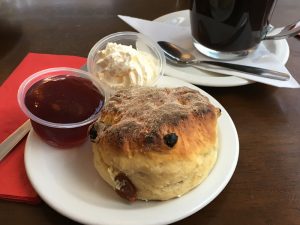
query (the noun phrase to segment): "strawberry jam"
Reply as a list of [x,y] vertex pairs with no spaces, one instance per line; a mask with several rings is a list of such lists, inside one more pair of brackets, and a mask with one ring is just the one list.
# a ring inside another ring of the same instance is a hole
[[[67,75],[59,75],[40,80],[30,87],[26,93],[24,101],[26,106],[31,113],[47,123],[31,119],[32,125],[37,134],[50,145],[62,148],[69,148],[80,144],[85,141],[89,125],[96,119],[89,121],[89,119],[95,117],[100,111],[104,103],[104,96],[100,91],[90,80],[85,78]],[[84,121],[88,121],[85,124],[79,124]]]

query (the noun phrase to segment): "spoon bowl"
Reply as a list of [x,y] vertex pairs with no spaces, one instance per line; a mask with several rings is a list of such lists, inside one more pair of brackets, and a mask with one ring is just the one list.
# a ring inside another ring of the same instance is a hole
[[187,51],[172,43],[164,41],[159,41],[158,43],[163,50],[168,60],[173,63],[182,64],[188,64],[195,60],[196,58],[194,55]]

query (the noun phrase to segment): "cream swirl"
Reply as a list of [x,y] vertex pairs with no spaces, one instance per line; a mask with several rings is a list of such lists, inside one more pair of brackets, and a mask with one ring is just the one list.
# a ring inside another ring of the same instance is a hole
[[104,81],[113,88],[120,88],[133,86],[138,85],[142,86],[146,86],[150,84],[157,78],[158,74],[158,63],[154,57],[150,54],[146,52],[137,50],[130,46],[114,43],[111,42],[107,44],[106,48],[98,52],[98,56],[97,67],[98,72],[97,75],[99,79]]

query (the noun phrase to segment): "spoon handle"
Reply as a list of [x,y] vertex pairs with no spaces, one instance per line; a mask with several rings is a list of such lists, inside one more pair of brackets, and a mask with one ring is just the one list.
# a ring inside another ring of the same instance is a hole
[[282,39],[295,36],[300,32],[300,20],[292,24],[288,25],[284,27],[276,28],[271,28],[271,29],[263,39],[266,40],[275,40]]
[[260,77],[268,78],[282,81],[286,81],[290,79],[290,75],[285,73],[280,72],[267,69],[249,66],[234,64],[222,62],[214,61],[194,61],[193,65],[200,68],[201,69],[213,72],[215,72],[227,75],[232,75],[244,77],[243,75],[252,75]]
[[30,131],[31,125],[30,120],[28,120],[23,124],[9,136],[0,144],[0,161],[8,154],[23,137]]

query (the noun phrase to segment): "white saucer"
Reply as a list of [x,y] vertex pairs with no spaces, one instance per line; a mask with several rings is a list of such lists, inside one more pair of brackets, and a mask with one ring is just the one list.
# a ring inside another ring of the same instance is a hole
[[83,145],[77,148],[66,150],[61,150],[51,147],[43,142],[32,130],[27,139],[25,150],[25,165],[28,176],[33,186],[40,196],[47,204],[60,213],[76,221],[84,224],[105,225],[151,225],[168,224],[182,219],[196,212],[211,202],[226,186],[233,174],[238,160],[239,150],[239,142],[237,132],[234,124],[228,113],[221,104],[211,96],[195,86],[180,80],[166,76],[160,80],[158,86],[169,87],[187,86],[196,90],[207,96],[214,105],[220,108],[222,113],[218,120],[219,149],[217,162],[208,177],[196,188],[182,197],[167,201],[150,201],[148,202],[138,201],[131,204],[122,199],[114,192],[110,186],[106,184],[98,174],[93,166],[91,146],[88,141]]
[[[181,79],[194,84],[199,85],[217,87],[226,87],[239,86],[249,84],[254,82],[248,80],[232,76],[227,76],[217,75],[209,72],[198,70],[194,68],[190,67],[178,67],[168,64],[166,65],[165,74],[167,75]],[[289,48],[288,44],[286,40],[278,40],[274,41],[270,40],[268,41],[263,41],[261,44],[265,46],[278,60],[278,61],[284,63],[285,65],[289,57]],[[154,20],[154,21],[170,23],[171,24],[181,26],[190,26],[189,10],[183,10],[164,15]]]

